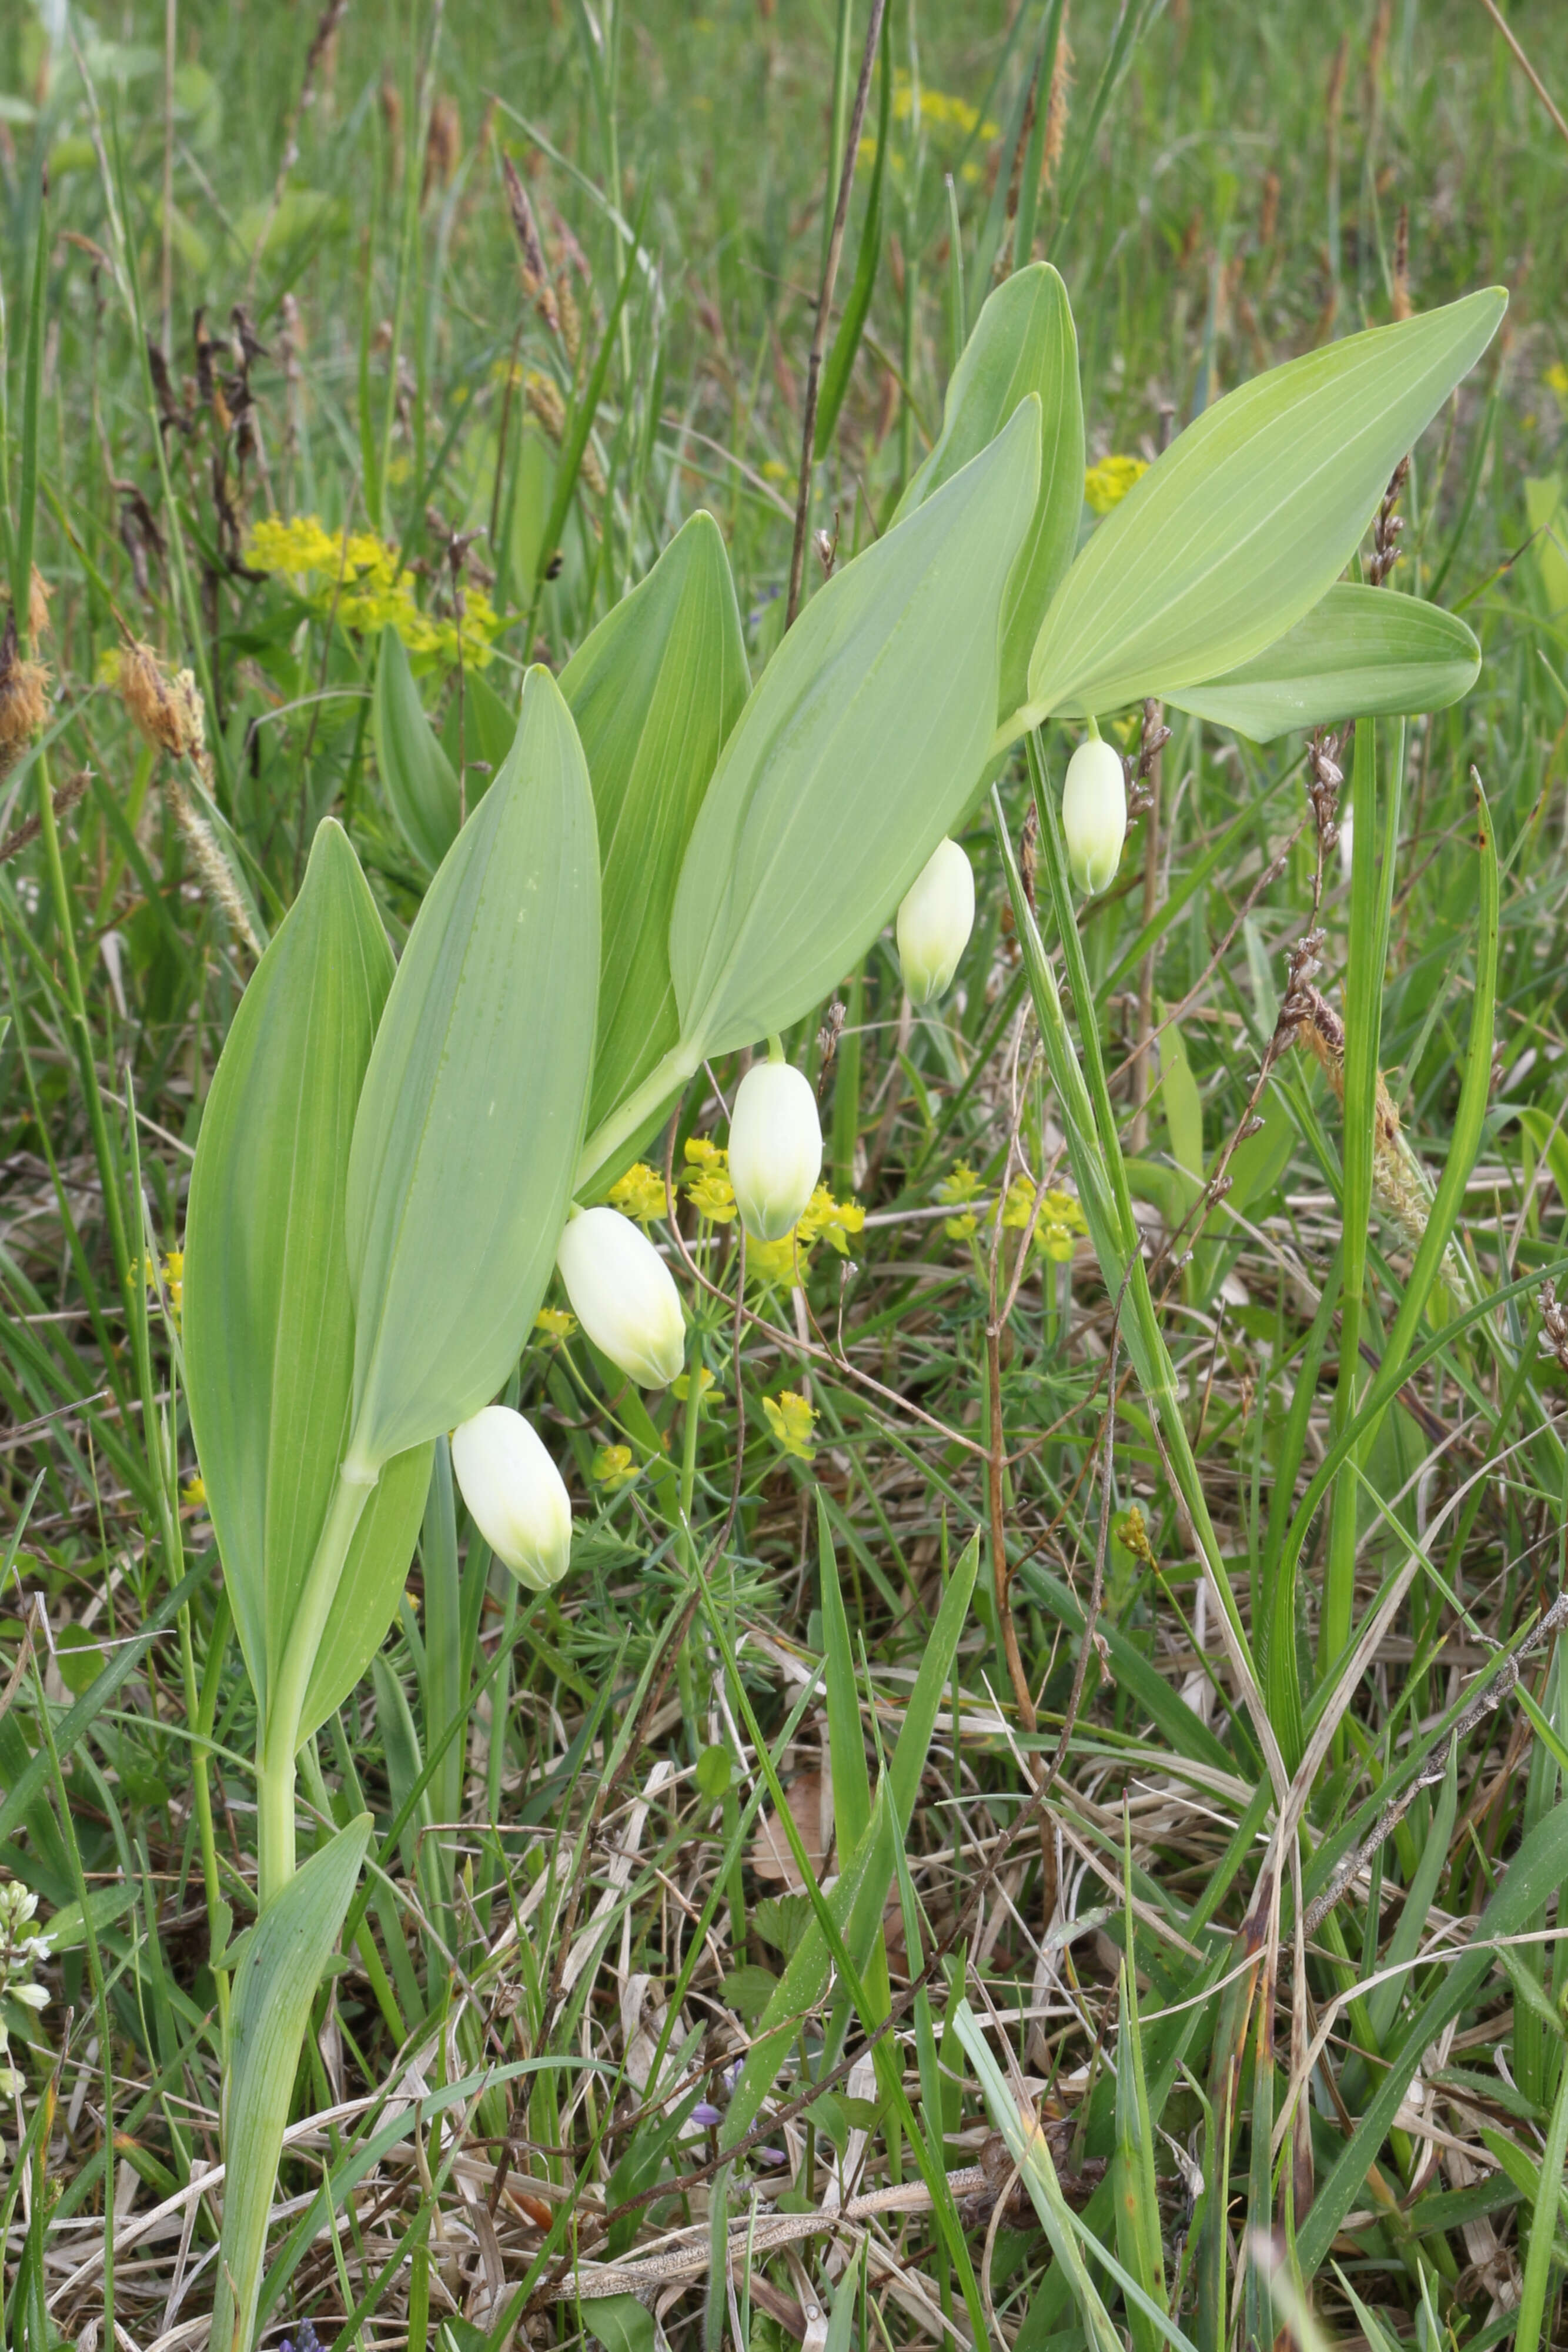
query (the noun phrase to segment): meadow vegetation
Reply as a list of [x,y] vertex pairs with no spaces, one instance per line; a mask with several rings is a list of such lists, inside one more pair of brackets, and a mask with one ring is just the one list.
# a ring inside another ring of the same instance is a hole
[[[701,508],[723,537],[753,682],[787,638],[807,399],[816,413],[799,602],[887,536],[988,294],[1042,258],[1071,296],[1085,421],[1085,544],[1184,425],[1276,362],[1500,285],[1507,319],[1391,480],[1356,572],[1460,615],[1480,642],[1479,677],[1448,707],[1255,740],[1239,706],[1101,712],[1127,771],[1133,822],[1108,887],[1067,896],[1052,814],[1082,720],[1056,719],[1000,753],[964,814],[977,917],[952,989],[915,1011],[889,928],[781,1040],[821,1105],[822,1179],[792,1233],[741,1245],[727,1121],[750,1049],[704,1056],[657,1129],[596,1174],[674,1269],[688,1327],[683,1374],[644,1395],[551,1289],[509,1381],[571,1490],[570,1570],[536,1593],[477,1535],[441,1435],[389,1634],[300,1749],[292,1834],[302,1864],[368,1813],[365,1864],[275,2097],[282,2169],[242,2184],[268,2221],[256,2341],[461,2351],[591,2339],[612,2352],[1264,2344],[1543,2352],[1568,2326],[1568,12],[1539,0],[1506,11],[1529,71],[1480,0],[888,1],[818,356],[812,340],[868,24],[852,0],[540,0],[108,4],[0,18],[0,495],[11,619],[0,656],[0,2334],[27,2349],[204,2345],[220,2286],[224,2070],[265,1874],[257,1702],[218,1558],[186,1402],[183,1253],[193,1153],[235,1008],[338,818],[400,955],[447,846],[505,768],[530,663],[558,675]],[[638,875],[602,910],[634,1024],[668,979],[632,957]],[[1147,1265],[1146,1327],[1095,1223],[1094,1171]],[[904,779],[888,761],[876,823],[896,835]]]

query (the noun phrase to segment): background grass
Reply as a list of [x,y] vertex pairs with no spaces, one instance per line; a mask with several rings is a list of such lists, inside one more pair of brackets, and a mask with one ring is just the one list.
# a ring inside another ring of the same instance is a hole
[[[268,2323],[326,2343],[744,2337],[761,2352],[831,2312],[829,2343],[982,2328],[1024,2346],[1092,2331],[1059,2243],[1016,2185],[956,2028],[963,1996],[1039,2099],[1068,2200],[1203,2347],[1273,2329],[1249,2232],[1316,2218],[1317,2323],[1332,2336],[1560,2341],[1568,1673],[1549,1640],[1511,1689],[1499,1647],[1526,1637],[1562,1585],[1568,1343],[1543,1326],[1542,1283],[1563,1281],[1568,150],[1479,5],[1188,6],[1066,14],[1073,78],[1032,244],[1067,279],[1078,324],[1091,452],[1154,455],[1172,425],[1260,367],[1498,280],[1511,289],[1505,332],[1416,454],[1396,583],[1465,612],[1487,656],[1457,711],[1379,732],[1385,806],[1402,759],[1377,1055],[1416,1154],[1436,1173],[1453,1135],[1483,945],[1469,781],[1483,779],[1501,868],[1494,1073],[1463,1202],[1460,1286],[1486,1301],[1423,1327],[1420,1360],[1312,1518],[1292,1600],[1290,1518],[1333,1438],[1363,1403],[1409,1270],[1411,1234],[1375,1213],[1356,1350],[1343,1347],[1341,1104],[1319,1061],[1292,1045],[1202,1232],[1178,1231],[1243,1114],[1313,881],[1299,740],[1262,751],[1174,714],[1156,824],[1135,824],[1117,886],[1084,912],[1073,1022],[1096,1024],[1190,1440],[1275,1722],[1338,1711],[1301,1832],[1308,1898],[1423,1769],[1432,1776],[1300,1947],[1296,1889],[1264,1866],[1268,1786],[1235,1671],[1087,1243],[1050,1258],[990,1208],[1019,1171],[1062,1183],[1065,1111],[1046,1082],[1005,886],[982,809],[976,932],[954,996],[912,1023],[888,940],[844,976],[847,1018],[822,1089],[834,1190],[868,1212],[843,1257],[819,1242],[803,1288],[752,1288],[760,1323],[685,1283],[715,1376],[700,1414],[667,1397],[650,1414],[580,1339],[540,1334],[518,1396],[570,1473],[580,1515],[572,1575],[532,1604],[471,1540],[439,1471],[419,1559],[375,1674],[313,1745],[302,1840],[363,1798],[379,1865],[323,1994],[281,2185]],[[756,672],[779,637],[838,54],[853,76],[864,16],[786,1],[703,14],[148,5],[0,23],[7,562],[24,510],[25,347],[44,222],[37,555],[51,675],[42,743],[0,780],[0,1444],[8,1559],[0,1863],[54,1920],[47,2008],[2,2003],[20,2082],[5,2137],[7,2340],[199,2341],[213,2276],[221,1992],[210,1962],[255,1908],[247,1685],[222,1597],[179,1391],[177,1262],[201,1103],[253,955],[296,887],[315,823],[335,810],[400,943],[421,887],[386,803],[368,731],[373,640],[327,575],[265,573],[245,557],[274,512],[376,534],[399,553],[423,694],[455,759],[487,762],[522,666],[559,666],[695,505],[726,532]],[[940,415],[941,391],[998,257],[1013,152],[1051,9],[890,7],[894,76],[882,248],[865,337],[814,489],[842,558],[883,527]],[[768,1766],[818,1873],[874,1777],[977,1530],[1006,1556],[1029,1715],[1002,1656],[991,1549],[890,1862],[885,1976],[864,1956],[786,2037],[762,2089],[787,2113],[716,2176],[737,2060],[791,1954],[810,1939]],[[211,802],[184,803],[109,673],[124,630],[188,666],[204,697]],[[1362,1672],[1322,1633],[1333,1563],[1358,1631],[1401,1570],[1416,1570]],[[520,285],[502,152],[538,219],[558,326]],[[1548,88],[1568,93],[1568,18],[1548,4],[1510,18]],[[1318,985],[1343,1012],[1351,903],[1331,853]],[[733,1071],[692,1091],[672,1142],[717,1132]],[[42,782],[63,793],[57,884],[46,841],[17,839]],[[1454,1959],[1500,1885],[1518,1940]],[[233,305],[246,310],[256,446],[243,457]],[[721,1292],[731,1230],[683,1213]],[[890,1989],[901,2067],[862,2057]],[[1025,1809],[1067,1727],[1044,1838]],[[840,295],[854,272],[871,178],[858,173]],[[450,652],[459,592],[472,631],[460,694]]]

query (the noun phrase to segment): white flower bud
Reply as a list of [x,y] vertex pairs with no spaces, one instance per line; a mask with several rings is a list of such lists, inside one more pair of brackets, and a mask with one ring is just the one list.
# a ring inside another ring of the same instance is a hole
[[1354,808],[1345,811],[1337,822],[1338,851],[1343,877],[1347,884],[1351,881],[1354,868]]
[[742,1222],[751,1238],[767,1242],[781,1240],[792,1230],[810,1199],[821,1173],[822,1142],[815,1096],[804,1074],[785,1062],[754,1064],[737,1088],[730,1125],[727,1168]]
[[46,1987],[34,1983],[11,1984],[7,1989],[8,1996],[37,2013],[47,2005],[49,1996]]
[[569,1567],[571,1533],[571,1511],[569,1493],[550,1456],[529,1421],[511,1408],[491,1404],[455,1429],[451,1441],[454,1471],[470,1515],[497,1556],[529,1590],[544,1591],[560,1581]]
[[605,1204],[580,1213],[570,1219],[558,1246],[557,1263],[574,1311],[591,1342],[643,1389],[663,1388],[677,1376],[684,1363],[685,1326],[679,1293],[669,1269],[654,1244],[635,1222]]
[[901,903],[896,920],[897,945],[904,986],[915,1006],[921,1007],[944,994],[949,987],[973,926],[975,908],[974,876],[970,862],[961,846],[951,839],[943,839]]
[[1119,864],[1126,830],[1126,796],[1123,762],[1112,745],[1098,738],[1090,738],[1078,747],[1069,762],[1063,792],[1062,819],[1070,866],[1075,882],[1087,896],[1103,891],[1114,877]]

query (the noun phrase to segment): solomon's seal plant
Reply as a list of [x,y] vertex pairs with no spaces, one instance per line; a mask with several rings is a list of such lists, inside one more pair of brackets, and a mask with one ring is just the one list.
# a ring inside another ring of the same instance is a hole
[[[371,728],[390,803],[426,890],[398,961],[347,833],[322,823],[299,890],[242,998],[204,1108],[190,1194],[183,1286],[184,1368],[201,1473],[256,1712],[259,1916],[226,1955],[225,2184],[214,2344],[253,2341],[274,2178],[303,2036],[367,1852],[371,1817],[350,1820],[296,1867],[298,1753],[368,1670],[395,1612],[444,1440],[475,1523],[525,1584],[548,1588],[570,1565],[570,1505],[538,1433],[497,1402],[530,1343],[556,1265],[587,1336],[635,1381],[662,1385],[682,1371],[685,1318],[671,1274],[643,1227],[664,1207],[646,1151],[704,1062],[775,1039],[818,1009],[896,914],[909,994],[927,1002],[949,984],[973,909],[954,835],[1020,739],[1042,782],[1046,719],[1094,721],[1152,695],[1261,737],[1357,713],[1436,709],[1466,690],[1479,658],[1464,624],[1413,599],[1339,582],[1396,466],[1493,336],[1505,303],[1495,290],[1310,353],[1218,401],[1081,537],[1086,469],[1074,328],[1061,278],[1042,264],[1018,271],[988,299],[950,384],[940,435],[882,538],[821,587],[753,684],[720,530],[696,515],[561,673],[527,671],[509,754],[470,805],[422,709],[395,610],[384,604]],[[716,1223],[737,1213],[759,1248],[853,1231],[852,1204],[817,1203],[822,1141],[810,1085],[779,1055],[752,1066],[736,1094],[727,1169],[711,1155],[691,1196]],[[1042,866],[1072,977],[1068,862],[1084,890],[1113,874],[1126,813],[1116,754],[1092,739],[1073,757],[1063,823],[1042,790]],[[1086,1152],[1044,1245],[1084,1223],[1113,1291],[1134,1251],[1128,1210]],[[1083,1095],[1026,899],[1019,925],[1059,1093]],[[1186,1442],[1134,1282],[1127,1347],[1173,1449]],[[767,2016],[724,2126],[742,2130],[794,2015]],[[807,1458],[812,1410],[789,1390],[767,1405],[779,1444]],[[977,1216],[956,1171],[945,1192],[966,1232]],[[908,1812],[901,1797],[866,1835],[894,1838]],[[270,553],[314,578],[316,544]],[[385,586],[368,550],[355,589]],[[1212,1536],[1197,1494],[1187,1497],[1206,1552]],[[835,1899],[851,1924],[856,1864]]]
[[782,1241],[798,1223],[815,1192],[821,1168],[822,1140],[814,1091],[802,1073],[785,1062],[779,1050],[779,1057],[753,1066],[739,1084],[731,1116],[727,1160],[728,1177],[745,1231],[754,1241],[769,1244]]
[[620,1369],[644,1389],[664,1389],[681,1372],[685,1353],[685,1324],[679,1294],[664,1258],[639,1225],[613,1206],[602,1205],[573,1213],[562,1233],[557,1255],[559,1268],[573,1310],[590,1339]]
[[914,1005],[921,1008],[945,994],[952,982],[973,927],[975,909],[974,873],[967,856],[957,843],[946,838],[939,844],[899,908],[895,929],[900,965],[904,985]]
[[1076,749],[1068,764],[1062,794],[1062,826],[1072,877],[1086,896],[1106,890],[1117,872],[1128,822],[1124,764],[1113,748],[1096,733]]
[[503,1405],[489,1405],[454,1430],[451,1442],[453,1469],[470,1517],[497,1556],[530,1591],[545,1591],[562,1580],[569,1568],[571,1537],[571,1500],[560,1474],[531,1423],[519,1412]]

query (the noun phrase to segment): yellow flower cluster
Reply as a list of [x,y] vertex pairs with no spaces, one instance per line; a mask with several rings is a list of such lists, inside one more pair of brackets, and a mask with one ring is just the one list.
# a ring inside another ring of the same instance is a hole
[[[176,1249],[166,1254],[162,1263],[162,1275],[171,1309],[177,1326],[182,1319],[184,1253]],[[153,1259],[145,1255],[141,1262],[142,1281],[149,1289],[156,1289],[160,1271]]]
[[[724,1391],[717,1385],[716,1376],[706,1365],[700,1368],[698,1389],[699,1401],[705,1404],[711,1400],[716,1404],[722,1402]],[[672,1382],[672,1393],[678,1402],[685,1402],[690,1393],[691,1377],[688,1372],[683,1372]]]
[[535,1328],[552,1341],[560,1341],[570,1338],[578,1328],[576,1319],[570,1312],[563,1309],[547,1307],[539,1310],[535,1317]]
[[813,1409],[801,1393],[785,1390],[777,1398],[764,1397],[762,1406],[771,1432],[777,1443],[787,1454],[809,1464],[814,1457],[812,1433],[816,1416]]
[[[919,114],[922,124],[941,137],[945,134],[951,140],[964,140],[977,132],[982,141],[989,142],[999,136],[1000,125],[988,118],[982,120],[978,110],[961,98],[923,85],[919,94]],[[895,121],[908,122],[915,111],[914,89],[906,70],[896,70],[891,111]],[[867,168],[875,159],[877,141],[869,133],[862,137],[857,151],[857,164]],[[971,158],[964,163],[960,175],[968,183],[977,183],[981,176],[980,166]],[[902,159],[895,152],[893,161],[895,173],[901,168]]]
[[1130,455],[1109,455],[1086,470],[1084,481],[1084,499],[1093,513],[1103,517],[1118,504],[1148,469],[1146,461]]
[[646,1224],[652,1220],[664,1214],[666,1207],[664,1179],[645,1163],[636,1162],[622,1174],[611,1188],[608,1196],[609,1203],[622,1213]]
[[303,584],[298,592],[313,613],[360,635],[376,635],[388,625],[396,629],[416,669],[456,666],[460,653],[466,667],[483,668],[491,657],[492,643],[504,626],[482,587],[468,586],[461,628],[455,618],[439,618],[420,608],[398,550],[371,532],[329,532],[316,515],[286,520],[274,514],[254,523],[244,557],[251,571],[287,575]]
[[639,1474],[630,1447],[622,1444],[600,1447],[592,1458],[591,1474],[594,1480],[609,1493],[613,1493],[635,1480]]
[[[791,1281],[805,1272],[811,1246],[822,1239],[841,1257],[848,1255],[850,1238],[862,1230],[866,1213],[858,1202],[837,1202],[827,1186],[819,1183],[796,1225],[786,1235],[771,1243],[747,1239],[747,1271],[754,1279],[773,1284]],[[728,1173],[727,1150],[706,1137],[692,1137],[685,1144],[687,1197],[704,1217],[716,1223],[730,1223],[738,1213]]]
[[[1069,1263],[1073,1255],[1076,1237],[1088,1232],[1081,1206],[1074,1195],[1059,1188],[1048,1189],[1035,1232],[1036,1245],[1054,1263]],[[1027,1228],[1034,1209],[1036,1188],[1028,1174],[1019,1174],[1010,1184],[1002,1208],[1002,1226],[1020,1230]]]
[[[978,130],[980,137],[988,140],[999,135],[999,124],[988,120],[982,121],[978,110],[961,98],[923,85],[920,93],[920,112],[922,120],[935,129],[952,131],[966,138]],[[892,109],[895,121],[908,121],[914,110],[914,92],[908,74],[896,70]]]
[[959,1160],[936,1188],[937,1200],[944,1203],[959,1208],[961,1213],[945,1220],[944,1230],[951,1240],[966,1242],[972,1240],[977,1231],[978,1216],[966,1205],[974,1201],[983,1189],[982,1181],[967,1162]]
[[1568,405],[1568,365],[1557,361],[1547,367],[1544,373],[1544,383],[1564,404]]

